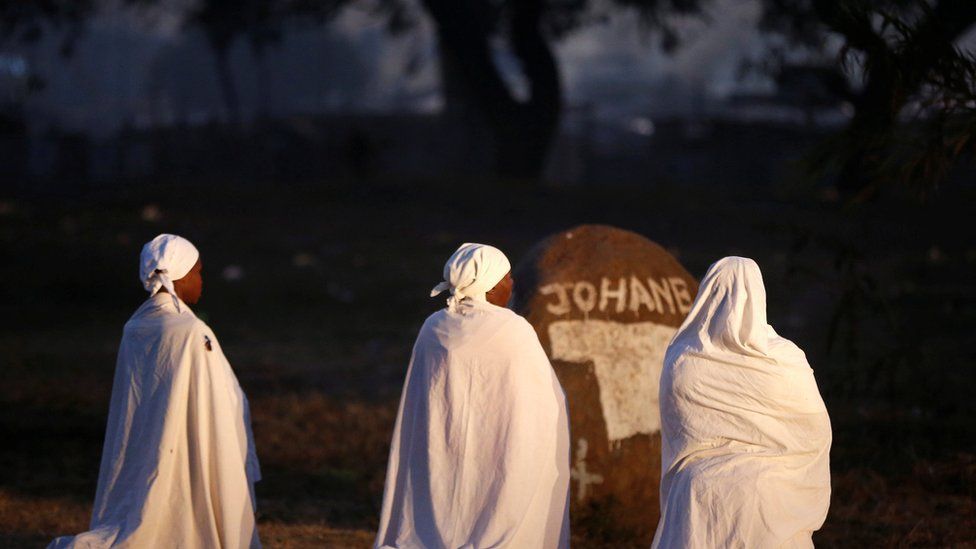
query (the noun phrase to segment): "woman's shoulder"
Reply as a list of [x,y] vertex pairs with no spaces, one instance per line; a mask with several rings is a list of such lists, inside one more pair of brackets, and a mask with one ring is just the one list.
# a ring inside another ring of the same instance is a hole
[[183,305],[178,310],[174,304],[166,302],[154,296],[139,307],[126,323],[124,327],[124,334],[141,335],[157,334],[162,337],[169,338],[179,338],[202,334],[213,334],[208,325],[195,315],[187,306]]

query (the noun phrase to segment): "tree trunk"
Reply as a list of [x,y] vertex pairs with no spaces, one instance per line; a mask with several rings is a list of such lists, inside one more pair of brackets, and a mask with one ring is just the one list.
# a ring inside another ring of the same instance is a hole
[[447,112],[459,114],[478,131],[482,124],[490,130],[495,170],[498,175],[516,178],[538,178],[542,172],[550,144],[558,124],[561,107],[561,89],[554,57],[542,34],[540,26],[542,10],[542,0],[517,0],[510,5],[511,41],[513,52],[521,63],[523,72],[530,85],[530,97],[523,102],[516,101],[492,59],[487,4],[482,0],[425,0],[425,6],[437,25]]
[[[463,65],[465,61],[454,49],[440,46],[439,63],[441,82],[441,92],[444,102],[443,113],[449,140],[457,157],[451,164],[451,168],[474,169],[484,168],[493,169],[495,165],[495,139],[487,118],[477,99],[477,91],[470,88],[466,81]],[[438,43],[447,44],[450,38],[440,37]]]
[[257,93],[257,110],[256,114],[257,118],[263,121],[269,120],[272,116],[272,100],[271,81],[265,48],[256,47],[251,50],[254,58]]
[[555,59],[548,43],[542,35],[541,23],[543,6],[543,0],[515,0],[509,5],[512,11],[511,28],[511,42],[513,51],[520,61],[523,73],[530,84],[530,94],[527,100],[515,109],[515,118],[497,129],[503,132],[512,132],[499,146],[500,171],[502,175],[513,177],[539,177],[544,169],[550,146],[558,128],[562,102],[561,84]]
[[238,126],[241,121],[240,105],[233,74],[230,66],[229,53],[229,47],[214,47],[213,50],[215,58],[215,66],[228,124],[234,126]]

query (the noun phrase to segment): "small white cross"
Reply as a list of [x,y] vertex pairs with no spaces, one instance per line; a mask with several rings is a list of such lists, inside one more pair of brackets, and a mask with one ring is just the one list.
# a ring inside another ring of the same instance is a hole
[[587,495],[589,485],[594,484],[600,484],[604,481],[602,475],[587,472],[585,460],[588,450],[588,441],[584,438],[579,438],[578,443],[576,461],[574,466],[571,471],[571,477],[579,482],[577,496],[578,501],[583,501]]

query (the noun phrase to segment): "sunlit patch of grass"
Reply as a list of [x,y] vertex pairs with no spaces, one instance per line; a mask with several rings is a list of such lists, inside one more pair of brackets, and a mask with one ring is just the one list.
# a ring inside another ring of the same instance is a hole
[[[873,546],[896,547],[975,547],[976,543],[976,501],[972,494],[976,486],[972,476],[976,456],[966,455],[938,462],[920,461],[910,474],[885,477],[870,469],[856,468],[833,474],[833,497],[827,526],[814,538],[818,546],[833,547],[864,547]],[[945,484],[946,477],[969,476],[969,480],[959,483],[956,478]],[[960,488],[969,494],[959,494]]]
[[263,542],[264,546],[271,548],[290,549],[316,548],[321,549],[353,549],[360,548],[365,549],[371,547],[375,537],[374,533],[361,530],[338,529],[330,526],[323,521],[297,524],[284,523],[273,521],[259,523],[259,533]]
[[25,547],[42,547],[59,535],[68,535],[86,530],[90,517],[90,504],[81,503],[68,498],[50,497],[39,497],[17,494],[5,489],[0,490],[0,546],[12,548]]

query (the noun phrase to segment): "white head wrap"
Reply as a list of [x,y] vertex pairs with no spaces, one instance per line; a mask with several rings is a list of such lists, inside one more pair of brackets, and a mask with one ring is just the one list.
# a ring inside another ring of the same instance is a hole
[[145,288],[151,296],[156,294],[161,288],[165,288],[173,298],[178,310],[180,310],[180,303],[172,282],[186,276],[196,263],[199,257],[199,253],[195,246],[186,239],[176,235],[166,234],[160,234],[142,247],[140,258],[140,278]]
[[753,259],[731,256],[723,258],[711,265],[701,283],[695,303],[676,334],[672,343],[673,349],[684,348],[698,352],[713,351],[751,356],[767,356],[770,346],[770,340],[779,338],[767,323],[766,308],[766,294],[759,266]]
[[498,249],[491,246],[473,243],[465,243],[458,248],[446,263],[443,271],[444,281],[435,286],[431,292],[432,297],[446,290],[452,294],[447,301],[448,308],[453,311],[462,300],[469,298],[486,302],[485,294],[501,281],[511,269],[510,260]]

